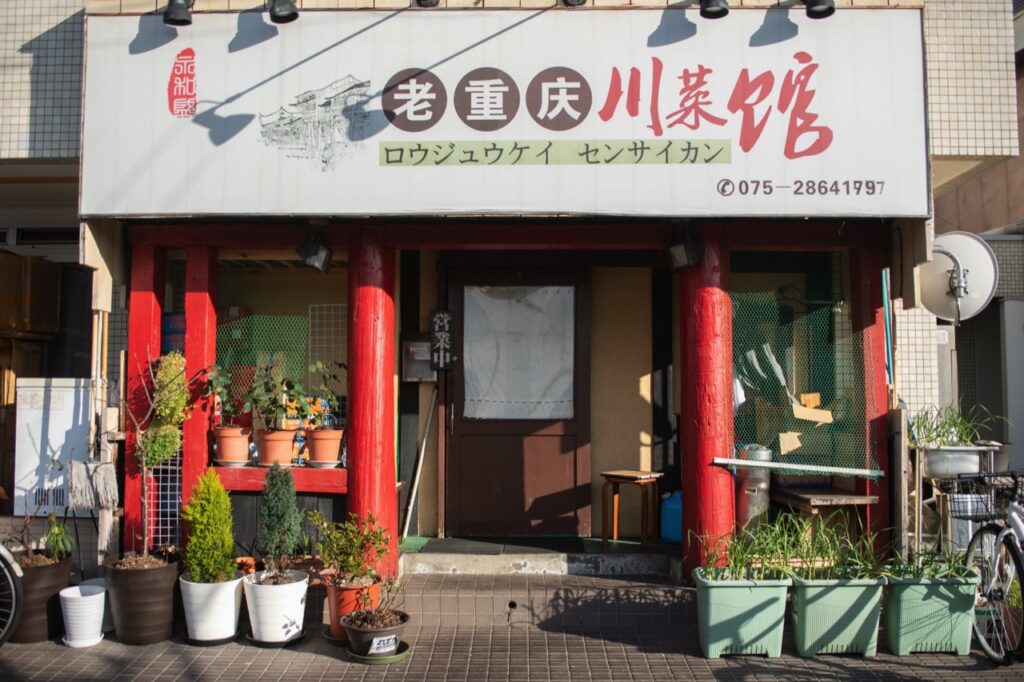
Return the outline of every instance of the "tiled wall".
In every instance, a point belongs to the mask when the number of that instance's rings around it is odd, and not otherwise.
[[[987,243],[995,253],[999,269],[999,275],[995,297],[1024,299],[1024,237],[1008,237],[997,239],[988,239]]]
[[[1018,152],[1012,3],[986,0],[928,0],[924,15],[931,153],[936,156],[1016,156]]]
[[[935,338],[936,330],[936,318],[922,307],[903,311],[900,301],[895,301],[896,317],[896,345],[897,387],[900,396],[912,414],[931,406],[939,403],[938,358]]]
[[[83,0],[6,0],[0,3],[0,131],[0,159],[73,159],[79,156],[80,109],[82,96]]]

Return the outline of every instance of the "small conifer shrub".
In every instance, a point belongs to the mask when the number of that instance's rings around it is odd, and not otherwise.
[[[207,583],[223,582],[234,577],[235,567],[233,556],[234,545],[231,500],[218,475],[212,471],[207,471],[195,484],[191,498],[182,511],[182,517],[189,523],[190,533],[185,552],[185,567],[192,582]]]
[[[293,554],[301,539],[301,529],[302,515],[297,507],[293,475],[290,469],[279,467],[276,463],[267,471],[260,506],[260,529],[257,539],[256,549],[263,557],[271,574],[278,578],[283,577],[284,568],[289,556]]]

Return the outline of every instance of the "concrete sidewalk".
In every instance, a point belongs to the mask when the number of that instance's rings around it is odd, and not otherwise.
[[[975,680],[1024,680],[1024,662],[1008,667],[995,667],[978,652],[962,658],[951,655],[925,654],[899,658],[884,653],[872,659],[828,656],[817,659],[736,657],[708,660],[699,655],[695,627],[648,628],[621,626],[547,631],[536,625],[515,622],[503,625],[477,626],[421,626],[408,628],[403,638],[411,644],[411,654],[401,663],[388,666],[368,666],[348,660],[344,651],[312,630],[303,641],[285,649],[255,648],[242,638],[231,644],[206,648],[191,646],[178,639],[152,646],[127,646],[109,640],[89,649],[73,650],[54,642],[28,645],[7,644],[0,648],[0,680],[353,680],[368,681],[387,680],[522,681],[539,682],[569,680],[612,682],[632,680],[807,680],[837,679],[866,680],[968,679]]]

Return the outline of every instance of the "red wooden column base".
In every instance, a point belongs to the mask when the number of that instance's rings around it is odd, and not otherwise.
[[[144,389],[149,376],[148,363],[160,357],[162,304],[165,282],[165,256],[163,250],[151,245],[135,244],[132,249],[126,363],[127,410],[141,418],[149,408]],[[141,473],[135,454],[136,435],[132,420],[129,416],[126,420],[124,513],[123,536],[124,551],[137,551],[141,549],[142,524]]]
[[[726,470],[713,464],[713,457],[730,457],[733,449],[732,379],[732,302],[723,287],[723,269],[727,267],[721,238],[715,234],[704,237],[703,253],[699,262],[682,270],[680,276],[682,392],[682,480],[684,516],[684,564],[687,571],[706,563],[705,549],[692,535],[712,541],[732,533],[734,526],[734,485],[732,475]]]
[[[398,564],[398,507],[395,464],[394,327],[394,251],[384,243],[382,228],[366,227],[354,231],[349,250],[348,444],[347,455],[348,483],[347,510],[364,517],[371,513],[391,537],[389,555],[379,568],[384,576],[396,576]]]

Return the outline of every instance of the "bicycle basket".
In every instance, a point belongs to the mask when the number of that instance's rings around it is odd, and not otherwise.
[[[953,480],[947,491],[950,499],[950,513],[953,518],[971,521],[985,521],[1006,518],[1009,502],[1019,499],[1024,491],[1024,479],[1013,475],[997,474],[984,474],[973,477]]]

